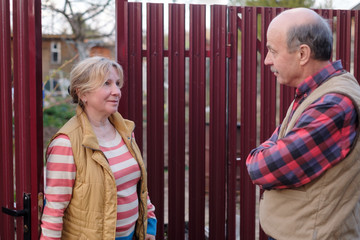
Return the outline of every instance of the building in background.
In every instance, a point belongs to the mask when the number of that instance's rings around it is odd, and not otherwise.
[[[43,62],[42,69],[42,74],[44,86],[44,92],[45,94],[61,95],[65,97],[69,83],[69,74],[74,63],[77,63],[77,50],[75,46],[73,37],[70,35],[43,35],[42,42],[42,58]],[[87,56],[103,56],[111,59],[115,59],[115,44],[112,42],[106,42],[100,39],[101,40],[88,40]]]

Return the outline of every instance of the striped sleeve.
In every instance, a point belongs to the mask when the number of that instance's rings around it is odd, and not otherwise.
[[[73,157],[73,154],[69,138],[64,135],[58,135],[51,143],[48,149],[47,156],[45,190],[45,205],[43,214],[41,220],[42,222],[41,227],[42,231],[40,239],[44,240],[47,239],[53,240],[54,239],[61,239],[61,235],[63,223],[63,216],[66,209],[72,196],[72,192],[76,173],[76,168]]]
[[[157,220],[155,214],[155,207],[151,202],[149,196],[148,196],[147,200],[148,218],[148,223],[147,234],[156,235],[157,224]]]
[[[147,233],[148,234],[156,236],[157,226],[157,220],[155,214],[155,207],[151,202],[149,195],[147,197],[147,216],[148,220]],[[135,141],[135,135],[133,131],[132,136],[132,137]]]

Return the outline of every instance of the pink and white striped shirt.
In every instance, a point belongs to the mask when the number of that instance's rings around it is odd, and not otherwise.
[[[72,192],[76,174],[76,166],[74,162],[70,139],[64,135],[60,135],[52,141],[48,149],[47,156],[45,194],[46,202],[42,218],[42,232],[41,239],[60,239],[63,222],[62,218],[72,196]],[[116,136],[114,140],[105,142],[99,141],[100,148],[103,152],[108,160],[111,169],[115,178],[117,189],[117,216],[116,237],[123,237],[130,236],[134,231],[136,221],[138,217],[138,207],[137,184],[140,178],[140,169],[138,164],[131,154],[118,132],[116,132]],[[151,203],[148,196],[148,218],[156,219],[154,212],[155,208]]]

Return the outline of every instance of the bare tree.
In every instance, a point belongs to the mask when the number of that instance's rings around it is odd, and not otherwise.
[[[319,4],[318,8],[323,9],[332,9],[333,7],[333,0],[324,0],[323,2]]]
[[[69,26],[70,33],[75,46],[78,50],[79,58],[83,59],[87,57],[87,50],[89,46],[89,39],[96,39],[108,37],[113,35],[115,30],[115,17],[109,13],[106,17],[106,10],[113,9],[114,5],[114,0],[63,0],[63,4],[58,4],[62,1],[56,0],[43,0],[42,5],[43,11],[49,11],[60,15],[64,18],[63,23],[67,23]]]

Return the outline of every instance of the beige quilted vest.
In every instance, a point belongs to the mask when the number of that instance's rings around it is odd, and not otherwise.
[[[357,132],[356,142],[347,157],[315,180],[305,185],[298,188],[265,191],[260,202],[260,222],[262,227],[266,234],[278,240],[351,240],[360,239],[360,146],[359,129]],[[339,93],[349,97],[357,108],[358,116],[360,117],[359,111],[360,101],[360,86],[351,74],[346,73],[331,78],[321,85],[304,100],[295,112],[286,129],[285,127],[291,111],[291,105],[283,122],[283,125],[280,131],[279,138],[283,137],[293,128],[296,121],[305,109],[314,101],[325,94],[330,93]]]

